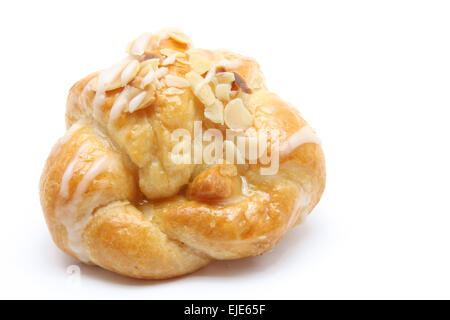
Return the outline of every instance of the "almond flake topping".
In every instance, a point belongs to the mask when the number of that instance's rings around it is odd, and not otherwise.
[[[154,71],[150,70],[147,74],[143,79],[142,82],[144,86],[144,87],[151,83],[155,81],[155,82],[162,77],[168,73],[168,69],[163,67],[158,69]],[[157,83],[157,86],[159,86],[159,83]]]
[[[212,61],[211,61],[199,53],[192,53],[189,58],[189,61],[191,65],[192,70],[197,73],[199,74],[203,74],[212,68],[212,64],[213,66]]]
[[[166,66],[174,64],[176,60],[176,56],[174,55],[175,56],[170,56],[165,59],[161,64],[161,65]]]
[[[236,98],[227,104],[224,110],[224,120],[226,125],[231,129],[237,131],[243,131],[250,127],[253,122],[253,118],[251,114],[245,106],[243,102],[240,98]]]
[[[217,98],[223,101],[229,101],[230,99],[231,84],[223,83],[225,84],[217,84],[215,89],[215,93]]]
[[[222,102],[216,99],[213,104],[205,107],[204,113],[205,117],[215,123],[223,124],[224,122],[224,118],[223,114],[224,112],[224,108]]]
[[[177,57],[176,60],[177,61],[182,64],[186,65],[190,65],[190,62],[184,58]]]
[[[190,43],[191,45],[191,39],[183,33],[182,32],[174,31],[169,31],[167,34],[170,38],[180,43],[189,45]]]
[[[139,71],[141,66],[140,67],[140,63],[136,60],[132,60],[123,71],[121,75],[121,82],[122,86],[125,86],[126,85],[135,78]]]
[[[170,87],[168,88],[163,92],[165,96],[178,95],[183,94],[185,91],[181,89],[179,89],[175,87]]]
[[[143,102],[147,95],[147,93],[148,92],[144,91],[136,95],[129,103],[129,107],[128,109],[131,113],[146,106]]]
[[[235,83],[244,93],[251,94],[252,92],[252,90],[248,87],[246,82],[242,76],[238,73],[237,72],[233,72],[235,77]]]
[[[161,63],[161,65],[166,66],[174,64],[177,58],[182,58],[186,56],[184,53],[172,49],[166,48],[160,50],[160,53],[168,57]]]
[[[158,68],[160,60],[158,59],[160,58],[153,58],[143,61],[141,64],[142,70],[141,74],[144,73],[149,73],[147,72],[151,70],[155,70]]]
[[[160,53],[168,57],[170,56],[185,57],[186,55],[185,53],[172,49],[168,48],[164,48],[160,50]]]
[[[93,84],[93,89],[97,91],[103,92],[117,89],[124,86],[136,76],[137,72],[136,70],[139,70],[139,63],[135,60],[125,59],[113,66],[101,72],[98,78],[97,84]],[[122,77],[122,73],[125,73],[125,77],[124,81],[127,80],[127,83],[123,84]],[[127,68],[130,66],[130,69]]]
[[[214,104],[216,99],[210,86],[206,83],[204,78],[199,74],[195,72],[192,71],[186,74],[186,79],[190,82],[191,86],[192,89],[197,98],[206,106],[207,106]]]
[[[190,82],[187,80],[181,77],[169,74],[165,76],[165,81],[168,87],[172,87],[183,88],[188,87],[190,86]]]
[[[151,36],[151,34],[149,33],[145,33],[140,36],[131,44],[130,45],[130,53],[136,55],[142,55],[145,51],[150,40]]]
[[[219,72],[221,73],[217,73],[216,78],[218,82],[218,83],[225,84],[230,84],[234,82],[235,80],[235,76],[233,72]]]
[[[131,83],[132,86],[137,87],[141,89],[145,89],[152,81],[153,79],[148,80],[147,76],[155,72],[158,70],[159,60],[158,58],[156,58],[152,59],[146,60],[141,63],[141,68],[134,80]]]
[[[154,102],[156,98],[154,89],[146,90],[142,90],[133,86],[127,85],[116,99],[111,109],[110,114],[110,121],[112,122],[116,120],[120,115],[123,111],[127,111],[131,113],[149,106]]]

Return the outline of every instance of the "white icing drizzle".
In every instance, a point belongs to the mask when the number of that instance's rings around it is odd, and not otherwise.
[[[242,182],[241,185],[241,191],[244,196],[250,196],[251,194],[249,190],[249,188],[247,180],[244,176],[240,176]]]
[[[65,135],[59,140],[59,143],[62,145],[66,143],[74,134],[77,131],[82,127],[82,124],[80,122],[76,122],[78,123],[73,124],[67,131]]]
[[[82,199],[82,196],[95,178],[101,173],[108,170],[110,165],[107,155],[95,161],[79,183],[70,201],[65,205],[59,208],[56,213],[61,216],[60,220],[67,230],[67,234],[70,247],[75,254],[81,261],[86,262],[90,261],[90,257],[83,246],[82,241],[82,233],[90,219],[92,211],[94,207],[85,210],[84,214],[80,218],[77,214],[78,206]]]
[[[303,144],[310,143],[321,144],[320,140],[310,126],[304,126],[304,127],[292,135],[285,141],[280,145],[279,153],[281,157],[289,154],[292,152],[298,147]]]
[[[63,198],[67,199],[69,194],[69,183],[73,175],[76,162],[78,161],[78,159],[82,153],[84,153],[87,148],[87,144],[83,144],[78,150],[74,157],[72,159],[64,172],[61,183],[60,188],[60,194]]]
[[[78,185],[75,194],[74,192],[73,200],[78,201],[79,201],[82,195],[87,189],[87,188],[94,178],[98,176],[99,174],[105,170],[108,165],[107,156],[105,156],[101,158],[96,160],[92,165],[88,171],[83,177],[81,181]]]

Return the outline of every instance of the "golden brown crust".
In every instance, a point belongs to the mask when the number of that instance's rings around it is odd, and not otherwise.
[[[203,201],[218,201],[227,199],[238,194],[240,188],[241,182],[239,178],[236,166],[229,164],[222,165],[219,165],[205,170],[195,177],[189,186],[186,194],[188,199]]]
[[[128,58],[107,71],[96,72],[77,82],[70,90],[67,102],[66,121],[68,130],[51,151],[42,174],[40,186],[41,203],[49,230],[57,247],[73,257],[130,277],[150,279],[162,279],[190,273],[206,265],[214,259],[234,259],[262,254],[274,247],[293,226],[302,222],[319,201],[325,186],[325,162],[322,150],[309,126],[296,110],[267,89],[257,61],[226,51],[212,51],[192,48],[188,38],[175,30],[153,35],[145,34],[130,44]],[[279,170],[273,175],[262,174],[261,169],[268,165],[259,161],[248,164],[219,164],[190,164],[177,162],[171,153],[178,141],[172,140],[171,133],[181,128],[193,136],[195,120],[202,120],[203,130],[213,128],[225,134],[227,126],[246,135],[248,128],[279,131],[280,155]],[[277,143],[271,132],[268,144]],[[235,117],[230,110],[242,113]]]
[[[173,277],[192,272],[208,264],[212,260],[205,255],[197,253],[180,243],[171,240],[136,208],[127,202],[116,202],[98,210],[87,226],[85,233],[86,244],[90,249],[92,260],[97,264],[107,269],[121,274],[138,278],[160,279]]]

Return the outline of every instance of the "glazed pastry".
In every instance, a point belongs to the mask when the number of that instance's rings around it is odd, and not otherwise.
[[[193,272],[215,260],[235,259],[259,255],[273,248],[293,226],[303,222],[319,201],[325,187],[325,162],[319,139],[297,110],[267,90],[262,72],[256,60],[226,51],[213,51],[193,48],[188,37],[177,30],[167,30],[154,34],[143,34],[128,46],[126,58],[108,69],[94,73],[77,82],[70,90],[66,108],[67,133],[55,145],[48,158],[40,182],[41,203],[49,230],[56,245],[73,258],[131,277],[149,279],[169,278]],[[198,130],[224,136],[214,153],[213,161],[203,161],[210,139],[195,140]],[[186,139],[174,139],[174,131],[189,134]],[[248,150],[257,145],[257,155]]]

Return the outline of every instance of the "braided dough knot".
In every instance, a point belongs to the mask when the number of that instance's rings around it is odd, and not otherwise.
[[[319,201],[325,186],[325,164],[320,142],[298,111],[267,90],[260,68],[255,60],[226,51],[212,51],[193,48],[188,37],[177,30],[165,30],[155,34],[143,34],[129,45],[126,58],[108,69],[94,73],[79,81],[70,89],[66,109],[67,132],[56,144],[50,154],[42,174],[40,187],[41,201],[48,227],[57,246],[68,254],[86,263],[95,264],[112,271],[132,277],[157,279],[173,277],[195,271],[216,259],[234,259],[262,254],[275,246],[289,229],[303,221]],[[212,140],[219,149],[214,149],[213,161],[204,161],[210,150]],[[173,150],[189,151],[188,157],[182,157]],[[184,133],[183,139],[173,138],[176,132]],[[256,155],[250,151],[251,145],[258,146]],[[261,147],[262,136],[266,138],[265,149]]]

